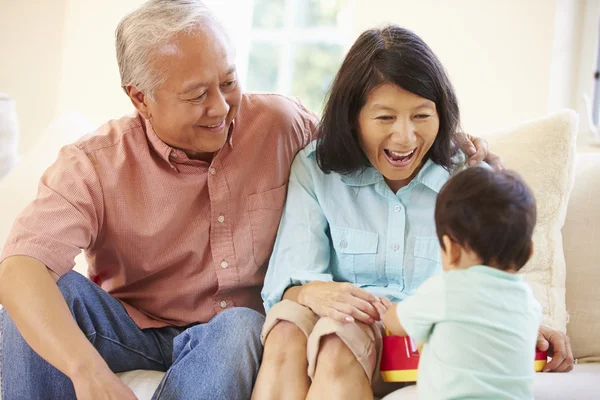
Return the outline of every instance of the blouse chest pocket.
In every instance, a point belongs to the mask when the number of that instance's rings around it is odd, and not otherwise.
[[[334,265],[333,271],[334,275],[338,275],[336,278],[358,284],[371,284],[377,281],[377,256],[379,236],[377,233],[347,228],[343,228],[331,227],[331,236],[337,262],[337,266]]]
[[[415,289],[428,278],[439,274],[442,270],[440,245],[437,237],[427,236],[418,236],[415,238],[414,255],[413,285],[411,285],[413,290]]]

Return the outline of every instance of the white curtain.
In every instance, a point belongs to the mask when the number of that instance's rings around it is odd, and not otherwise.
[[[0,180],[14,167],[18,160],[18,137],[19,133],[16,110],[14,101],[7,96],[0,93]]]

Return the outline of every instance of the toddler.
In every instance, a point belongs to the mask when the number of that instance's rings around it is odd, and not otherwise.
[[[541,320],[541,307],[533,296],[530,288],[517,273],[530,258],[533,252],[532,235],[536,220],[536,204],[530,189],[516,173],[476,167],[460,172],[449,180],[438,195],[435,212],[436,229],[442,252],[443,273],[424,282],[413,295],[400,303],[393,305],[386,299],[381,299],[388,307],[384,317],[385,325],[394,335],[409,336],[423,346],[420,358],[417,384],[420,399],[533,399],[534,359],[537,335]]]

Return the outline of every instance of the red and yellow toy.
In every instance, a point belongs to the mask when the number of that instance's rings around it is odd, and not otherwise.
[[[535,372],[541,372],[547,362],[547,351],[542,351],[536,350],[535,358],[534,367]]]
[[[418,365],[420,357],[418,349],[414,340],[407,336],[389,336],[387,335],[383,337],[383,344],[380,368],[382,377],[385,382],[416,382]]]
[[[382,377],[385,382],[417,382],[417,375],[418,365],[420,357],[418,348],[414,340],[407,336],[389,336],[387,335],[383,337],[383,344],[380,368]],[[541,372],[547,361],[547,351],[536,351],[534,363],[534,368],[536,372]]]

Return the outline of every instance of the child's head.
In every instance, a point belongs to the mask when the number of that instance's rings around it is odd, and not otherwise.
[[[460,172],[449,180],[438,195],[435,212],[435,219],[438,238],[441,244],[444,269],[463,268],[479,264],[487,265],[506,271],[516,272],[530,259],[533,250],[532,235],[536,221],[536,203],[531,191],[517,173],[508,171],[494,171],[480,166]]]

